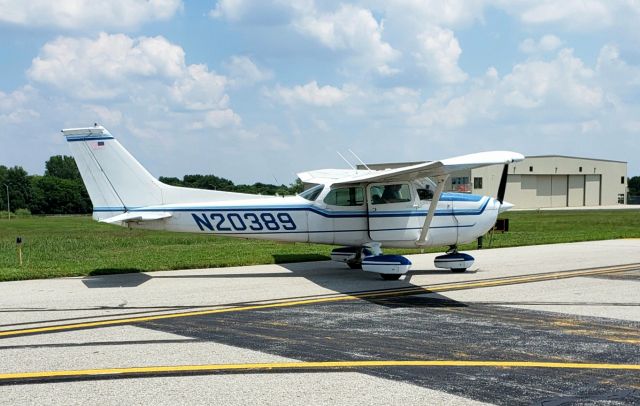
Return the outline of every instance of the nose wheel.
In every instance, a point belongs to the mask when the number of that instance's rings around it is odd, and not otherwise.
[[[444,255],[441,255],[435,258],[434,263],[435,267],[439,268],[448,269],[453,273],[462,273],[466,271],[473,263],[474,259],[471,255],[464,253],[459,253],[456,245],[451,245]]]

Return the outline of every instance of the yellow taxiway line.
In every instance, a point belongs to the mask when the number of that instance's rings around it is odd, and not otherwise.
[[[640,370],[640,364],[618,364],[596,363],[516,361],[473,361],[451,360],[400,360],[398,361],[336,361],[302,362],[262,363],[232,364],[217,364],[139,367],[98,369],[70,370],[11,373],[0,374],[0,381],[28,379],[40,379],[74,377],[95,377],[107,375],[138,375],[153,374],[198,373],[206,372],[217,373],[239,371],[249,373],[273,371],[307,370],[320,369],[326,370],[337,369],[371,368],[388,367],[429,367],[520,368],[588,369],[611,370]]]
[[[509,285],[605,274],[617,273],[639,269],[640,264],[630,264],[618,266],[569,271],[565,271],[510,277],[480,281],[458,282],[436,285],[424,285],[407,287],[395,289],[377,290],[353,294],[342,294],[338,293],[334,296],[288,301],[204,310],[125,318],[120,318],[88,322],[39,327],[12,330],[0,331],[0,337],[6,337],[27,334],[46,333],[79,329],[137,323],[166,319],[207,315],[256,310],[269,309],[363,299],[390,297],[401,295],[433,293],[440,292]]]

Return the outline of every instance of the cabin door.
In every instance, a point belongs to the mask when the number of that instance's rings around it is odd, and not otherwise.
[[[374,241],[406,241],[417,240],[421,229],[420,220],[424,221],[424,215],[420,218],[419,207],[419,200],[410,184],[403,182],[372,184],[367,187],[369,236]]]

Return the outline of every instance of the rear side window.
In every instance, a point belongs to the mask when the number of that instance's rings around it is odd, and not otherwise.
[[[410,189],[408,184],[394,184],[392,185],[379,185],[371,187],[371,203],[375,205],[380,204],[411,202],[411,196]]]
[[[323,202],[329,205],[340,206],[359,206],[364,204],[364,191],[362,187],[349,187],[347,188],[337,188],[330,191],[325,198]]]

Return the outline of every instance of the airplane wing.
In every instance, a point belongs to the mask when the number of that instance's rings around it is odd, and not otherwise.
[[[442,177],[458,171],[492,165],[507,164],[524,160],[524,155],[515,152],[505,151],[493,151],[466,155],[442,160],[429,162],[398,168],[375,171],[358,171],[358,173],[338,179],[333,183],[334,185],[359,183],[366,182],[383,182],[418,179],[428,177]]]
[[[125,213],[108,218],[100,220],[100,222],[109,223],[123,222],[140,221],[149,221],[158,220],[171,217],[171,213],[165,212],[125,212]]]
[[[372,172],[368,170],[342,169],[319,169],[321,170],[316,170],[298,173],[297,175],[300,180],[305,183],[314,183],[321,184],[334,183],[341,180],[358,175],[368,174]]]

